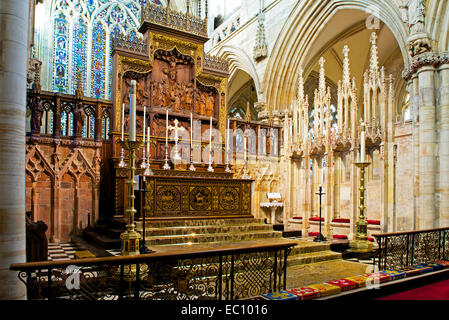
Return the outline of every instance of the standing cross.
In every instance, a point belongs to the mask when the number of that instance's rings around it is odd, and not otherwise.
[[[178,127],[179,122],[176,118],[174,121],[175,126],[173,126],[169,125],[168,128],[170,130],[174,130],[175,132],[175,138],[174,136],[175,144],[175,151],[174,160],[181,160],[181,158],[178,151],[178,145],[179,137],[178,133],[179,131],[181,132],[185,130],[185,128],[183,127]]]

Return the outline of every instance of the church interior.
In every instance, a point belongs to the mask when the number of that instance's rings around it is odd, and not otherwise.
[[[347,300],[359,298],[393,300],[449,300],[449,26],[449,2],[433,0],[257,0],[1,0],[0,11],[0,300]]]

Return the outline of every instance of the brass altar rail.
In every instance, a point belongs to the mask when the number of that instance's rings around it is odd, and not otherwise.
[[[449,228],[438,228],[436,229],[430,229],[414,231],[376,234],[373,234],[379,244],[378,265],[380,270],[399,268],[449,258]]]
[[[297,242],[283,241],[275,244],[236,244],[209,249],[178,250],[167,253],[163,252],[136,256],[124,256],[58,261],[37,262],[14,264],[10,266],[11,270],[19,271],[19,279],[27,286],[27,299],[66,299],[111,300],[131,299],[135,300],[154,299],[195,300],[199,299],[216,300],[235,300],[286,289],[287,258],[292,248]]]

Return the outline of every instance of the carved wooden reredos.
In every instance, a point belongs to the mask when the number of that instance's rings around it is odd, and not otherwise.
[[[168,108],[170,118],[176,118],[181,122],[189,123],[191,112],[195,120],[202,120],[205,129],[206,125],[212,116],[214,128],[219,129],[224,137],[226,126],[226,103],[228,68],[226,62],[204,55],[204,44],[208,39],[203,35],[194,34],[180,28],[172,29],[163,23],[159,24],[152,19],[150,13],[142,15],[144,21],[139,30],[143,35],[143,40],[132,43],[128,38],[122,38],[116,42],[113,52],[113,83],[114,101],[113,133],[120,134],[122,126],[121,119],[122,107],[125,106],[125,135],[127,131],[127,125],[129,105],[129,88],[131,80],[137,80],[137,133],[141,135],[143,124],[143,107],[147,107],[147,124],[153,128],[152,120],[165,118],[165,113]],[[156,128],[152,135],[157,135],[160,128]]]

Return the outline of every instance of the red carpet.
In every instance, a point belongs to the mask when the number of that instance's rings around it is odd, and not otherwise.
[[[434,284],[428,285],[411,290],[403,292],[382,298],[377,300],[449,300],[449,280],[444,281],[440,282]]]

